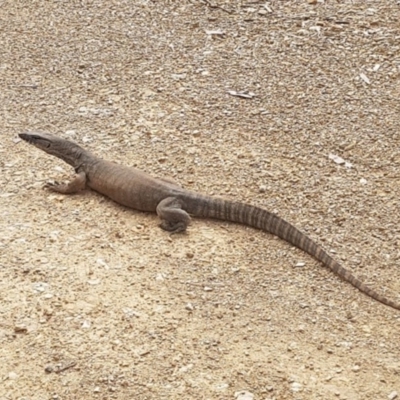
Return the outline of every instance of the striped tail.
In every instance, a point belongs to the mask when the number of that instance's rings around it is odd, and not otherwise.
[[[324,249],[305,234],[291,224],[280,217],[264,209],[246,204],[222,199],[195,194],[191,194],[190,198],[184,198],[185,210],[190,214],[196,217],[213,218],[238,223],[259,229],[275,235],[309,254],[329,268],[340,277],[351,284],[362,292],[374,299],[382,303],[395,309],[400,310],[400,304],[388,299],[371,288],[357,278],[329,255]]]

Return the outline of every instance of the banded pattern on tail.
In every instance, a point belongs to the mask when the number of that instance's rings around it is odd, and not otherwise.
[[[400,304],[388,299],[371,288],[361,281],[334,259],[318,244],[294,226],[282,218],[264,209],[239,202],[232,202],[228,200],[194,194],[190,200],[185,199],[186,211],[197,217],[213,218],[238,223],[262,230],[275,235],[309,254],[329,268],[340,277],[351,284],[365,294],[378,301],[395,309],[400,310]]]

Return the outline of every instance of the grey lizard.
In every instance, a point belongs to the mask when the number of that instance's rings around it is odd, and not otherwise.
[[[244,224],[273,234],[308,253],[359,290],[374,299],[400,311],[400,304],[388,299],[371,288],[357,278],[329,255],[322,247],[294,226],[280,217],[262,208],[243,203],[213,197],[189,191],[176,184],[164,179],[156,178],[138,169],[122,166],[97,157],[75,143],[47,133],[21,133],[20,138],[46,152],[63,160],[74,168],[77,175],[70,183],[47,185],[51,190],[57,192],[65,194],[75,193],[87,187],[107,196],[119,204],[141,211],[156,212],[162,221],[160,225],[162,229],[172,232],[184,232],[190,222],[190,216],[206,218],[212,218]]]

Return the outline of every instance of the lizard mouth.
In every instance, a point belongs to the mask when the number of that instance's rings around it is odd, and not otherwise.
[[[23,133],[19,134],[19,137],[25,141],[31,144],[33,144],[38,141],[40,140],[44,140],[43,138],[38,135],[27,133]]]
[[[40,142],[43,147],[49,148],[51,144],[52,143],[48,140],[39,135],[26,133],[22,133],[18,135],[18,136],[25,141],[31,144],[36,145]]]
[[[30,139],[31,135],[24,133],[22,133],[18,135],[19,137],[25,141],[30,142]]]

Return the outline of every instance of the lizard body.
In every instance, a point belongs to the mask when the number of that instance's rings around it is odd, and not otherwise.
[[[75,143],[50,134],[38,133],[25,133],[18,135],[24,140],[50,154],[63,160],[76,169],[77,177],[68,184],[52,184],[47,186],[53,191],[66,194],[73,193],[88,187],[110,198],[118,203],[131,208],[143,211],[156,212],[162,221],[160,226],[165,230],[173,232],[184,232],[190,222],[190,216],[206,218],[212,218],[234,222],[253,227],[275,235],[309,254],[329,268],[335,273],[365,294],[378,301],[400,311],[400,304],[385,297],[368,286],[357,278],[329,255],[323,248],[291,224],[280,217],[264,209],[247,204],[204,195],[195,192],[189,191],[170,181],[154,177],[137,169],[123,166],[98,158]]]

